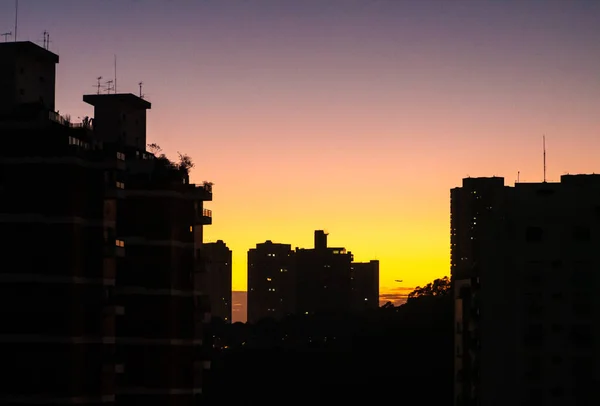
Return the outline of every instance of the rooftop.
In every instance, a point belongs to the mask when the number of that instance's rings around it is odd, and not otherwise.
[[[32,42],[28,41],[20,41],[16,42],[0,42],[0,55],[15,54],[28,54],[47,59],[56,64],[59,63],[59,56],[48,50]]]
[[[89,94],[83,96],[83,101],[91,105],[96,106],[117,103],[125,104],[145,109],[151,109],[151,103],[131,93],[119,93],[115,94]]]

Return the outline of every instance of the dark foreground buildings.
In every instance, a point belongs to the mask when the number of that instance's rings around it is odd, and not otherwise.
[[[351,267],[352,306],[358,311],[363,310],[371,310],[379,308],[379,260],[370,260],[372,261],[362,263],[358,262],[352,262]]]
[[[203,251],[206,262],[207,274],[207,285],[206,289],[209,294],[211,315],[220,318],[226,322],[231,323],[232,317],[232,252],[222,240],[215,241],[217,242],[203,244]]]
[[[193,405],[202,391],[202,370],[209,365],[203,343],[203,323],[209,320],[208,303],[199,275],[205,271],[201,253],[202,227],[211,223],[211,214],[202,204],[213,199],[211,184],[190,185],[186,161],[175,163],[146,151],[146,112],[151,103],[131,94],[100,94],[84,96],[84,101],[94,106],[94,118],[76,124],[55,112],[55,68],[58,56],[30,42],[0,43],[0,136],[0,231],[5,237],[1,252],[4,265],[0,268],[0,292],[2,380],[0,391],[0,404]]]
[[[328,247],[327,242],[327,233],[322,230],[316,230],[314,248],[308,249],[297,248],[294,252],[289,244],[279,244],[268,241],[248,251],[248,322],[254,322],[267,317],[279,319],[289,314],[341,313],[358,313],[378,307],[379,291],[379,261],[373,261],[366,263],[353,263],[353,254],[342,247]]]
[[[564,175],[559,183],[518,183],[513,187],[504,186],[504,178],[464,178],[462,187],[451,190],[451,222],[452,278],[455,302],[455,405],[585,405],[600,404],[596,388],[600,378],[598,338],[600,333],[600,297],[597,292],[600,278],[600,175]]]
[[[248,269],[247,318],[248,322],[254,322],[267,317],[279,319],[295,311],[296,280],[294,262],[294,253],[290,244],[280,244],[267,241],[248,251]]]

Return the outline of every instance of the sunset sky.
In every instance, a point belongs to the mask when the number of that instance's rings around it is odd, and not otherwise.
[[[449,190],[468,176],[504,176],[512,186],[519,170],[521,181],[542,180],[542,134],[546,135],[549,180],[558,180],[563,173],[600,173],[600,1],[566,1],[238,0],[20,0],[18,39],[42,43],[44,29],[50,33],[50,49],[59,54],[57,109],[75,119],[93,113],[81,100],[84,93],[95,93],[96,76],[113,79],[113,54],[118,57],[118,91],[138,93],[138,81],[153,106],[148,115],[148,142],[158,143],[171,158],[179,151],[191,155],[196,164],[191,180],[214,182],[213,225],[206,228],[206,241],[224,240],[234,252],[234,290],[246,289],[246,250],[267,239],[312,248],[314,229],[328,229],[330,245],[347,247],[358,261],[381,260],[381,293],[421,285],[449,273]],[[0,2],[0,33],[14,30],[14,1]]]

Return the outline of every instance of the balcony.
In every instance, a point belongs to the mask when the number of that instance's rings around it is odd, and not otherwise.
[[[206,182],[202,184],[190,184],[189,186],[191,189],[192,197],[197,200],[204,201],[212,201],[212,183]]]
[[[82,122],[76,123],[71,122],[71,118],[67,116],[67,117],[61,115],[55,112],[50,111],[48,115],[49,120],[57,123],[64,126],[72,128],[84,129],[93,130],[93,119],[85,117]]]
[[[197,213],[195,220],[195,224],[198,225],[208,225],[212,224],[212,211],[208,209],[202,209],[202,213]]]

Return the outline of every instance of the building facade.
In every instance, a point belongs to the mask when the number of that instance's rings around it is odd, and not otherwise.
[[[48,404],[193,404],[201,393],[202,370],[209,365],[204,344],[203,324],[209,319],[208,298],[199,284],[205,269],[200,257],[202,226],[211,223],[211,214],[202,204],[212,199],[212,185],[190,185],[186,167],[146,151],[146,112],[151,103],[131,94],[103,94],[83,96],[86,102],[93,105],[95,117],[76,124],[54,111],[54,74],[58,56],[30,42],[0,44],[0,84],[0,129],[5,141],[0,153],[0,228],[9,239],[2,252],[5,262],[14,264],[0,272],[3,321],[2,335],[5,375],[0,403],[15,404],[43,403]]]
[[[451,225],[452,277],[455,305],[455,405],[596,404],[599,400],[593,389],[600,380],[598,342],[600,301],[594,292],[599,280],[595,271],[600,268],[600,175],[564,175],[559,183],[518,183],[513,187],[504,186],[504,178],[471,178],[463,180],[463,186],[451,190]]]
[[[290,244],[281,244],[267,241],[258,245],[248,251],[248,272],[247,317],[248,322],[254,323],[265,318],[280,319],[295,311],[296,282],[294,260],[294,253]]]
[[[228,323],[232,322],[232,252],[221,239],[216,242],[203,244],[203,252],[207,262],[207,290],[210,300],[211,313],[212,317],[217,317]]]
[[[351,265],[351,282],[353,307],[358,311],[373,310],[379,308],[379,260],[370,260],[372,261],[362,263],[354,261]]]
[[[296,305],[296,314],[329,313],[343,313],[352,308],[352,286],[351,273],[353,255],[344,248],[327,247],[327,233],[322,230],[316,230],[314,236],[314,249],[296,249],[295,255],[297,282]]]

